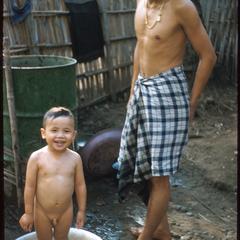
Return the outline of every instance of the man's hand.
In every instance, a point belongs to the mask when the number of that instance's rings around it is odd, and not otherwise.
[[[190,113],[189,117],[190,123],[192,123],[196,112],[197,106],[197,104],[190,104]]]
[[[33,225],[34,220],[33,218],[33,214],[30,214],[24,213],[21,218],[20,217],[19,223],[23,230],[27,232],[27,231],[30,232],[31,232]]]

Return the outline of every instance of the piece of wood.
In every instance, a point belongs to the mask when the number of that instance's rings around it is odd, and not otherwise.
[[[4,51],[5,73],[6,89],[8,106],[10,123],[12,142],[12,149],[14,157],[15,178],[17,194],[17,198],[18,208],[20,208],[22,203],[22,180],[20,168],[20,159],[19,144],[18,135],[17,124],[15,106],[14,98],[13,83],[12,75],[10,58],[9,43],[9,38],[5,37],[3,40]]]

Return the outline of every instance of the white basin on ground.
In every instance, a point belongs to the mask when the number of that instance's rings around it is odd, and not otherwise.
[[[68,240],[103,240],[100,237],[88,231],[82,229],[70,228],[70,231],[68,236]],[[17,240],[37,240],[36,232],[33,232],[26,234],[16,239]]]

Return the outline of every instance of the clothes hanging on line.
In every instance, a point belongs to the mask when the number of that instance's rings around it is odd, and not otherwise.
[[[16,0],[10,0],[10,10],[11,14],[10,18],[12,23],[14,24],[19,23],[25,20],[25,19],[31,12],[32,8],[32,4],[31,0],[26,0],[22,7],[19,7],[19,6]]]
[[[84,62],[93,60],[99,57],[104,56],[104,40],[103,36],[99,10],[98,5],[96,0],[65,0],[65,3],[70,12],[69,15],[69,25],[72,44],[73,57],[79,62]]]

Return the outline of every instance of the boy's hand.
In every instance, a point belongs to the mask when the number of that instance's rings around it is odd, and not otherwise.
[[[84,226],[85,220],[85,212],[83,211],[79,211],[77,212],[76,221],[76,228],[82,228]]]
[[[34,220],[33,218],[33,214],[29,214],[25,213],[26,214],[23,214],[19,221],[20,225],[24,231],[29,232],[31,232],[33,225]]]

